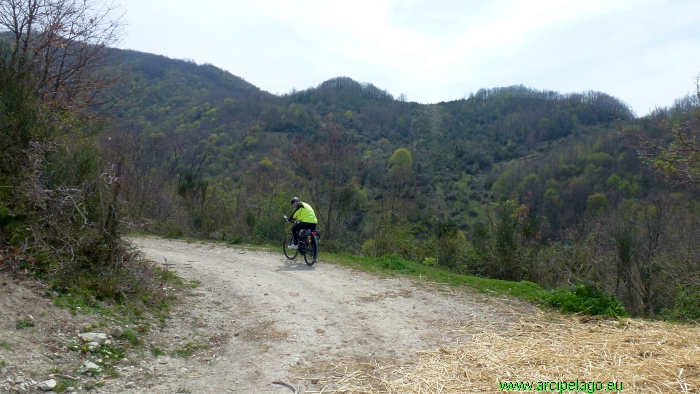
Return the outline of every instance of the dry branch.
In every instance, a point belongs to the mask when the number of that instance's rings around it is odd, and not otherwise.
[[[295,393],[293,394],[297,394],[299,393],[299,389],[295,388],[291,385],[287,383],[280,381],[273,381],[272,384],[275,384],[284,386],[290,389]]]

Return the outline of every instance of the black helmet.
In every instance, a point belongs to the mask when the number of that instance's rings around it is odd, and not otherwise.
[[[298,202],[299,202],[299,198],[297,197],[293,197],[291,200],[291,205],[293,205]]]

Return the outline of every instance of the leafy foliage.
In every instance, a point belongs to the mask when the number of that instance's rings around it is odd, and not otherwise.
[[[700,321],[700,286],[696,284],[688,287],[678,287],[674,307],[665,309],[662,313],[664,317],[672,321],[689,322],[696,322]]]
[[[518,204],[514,201],[510,200],[493,205],[488,217],[488,223],[480,223],[475,227],[473,244],[475,253],[481,267],[471,267],[478,270],[483,269],[490,278],[520,281],[528,274],[528,269],[537,257],[538,247],[537,243],[539,235],[536,229],[536,223],[530,214],[527,206]]]
[[[694,184],[700,184],[700,146],[698,142],[698,135],[700,131],[700,76],[696,81],[696,94],[676,101],[675,106],[670,109],[656,109],[645,126],[641,128],[629,127],[623,129],[631,143],[637,150],[648,165],[669,177],[680,182]]]
[[[582,313],[594,316],[598,315],[615,317],[628,315],[621,303],[613,295],[606,295],[598,289],[588,284],[585,284],[571,288],[559,288],[553,291],[547,296],[545,301],[547,305],[567,313]]]
[[[51,282],[57,290],[81,286],[100,297],[119,299],[129,293],[145,290],[152,285],[152,267],[140,259],[121,238],[122,228],[119,196],[122,185],[121,168],[103,160],[94,139],[103,127],[92,105],[110,100],[118,75],[109,74],[108,68],[114,64],[110,46],[118,42],[122,24],[121,17],[113,15],[113,7],[98,0],[47,2],[10,1],[0,2],[0,246],[7,250],[9,257],[0,262],[15,271],[22,269]]]

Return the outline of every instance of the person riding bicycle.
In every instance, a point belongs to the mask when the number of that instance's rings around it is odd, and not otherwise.
[[[318,222],[314,212],[310,205],[299,200],[298,196],[291,199],[291,204],[295,210],[287,221],[291,223],[294,219],[299,222],[292,227],[293,243],[288,246],[289,249],[298,249],[299,240],[298,237],[299,230],[303,229],[307,229],[314,231]]]

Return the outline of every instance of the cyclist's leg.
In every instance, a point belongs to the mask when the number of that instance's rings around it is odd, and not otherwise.
[[[296,245],[300,244],[299,243],[298,234],[300,229],[303,228],[304,223],[301,223],[301,222],[292,226],[291,232],[292,232],[293,239],[293,243]]]
[[[308,229],[312,231],[316,229],[316,224],[310,223],[301,222],[296,224],[292,227],[292,230],[295,244],[298,245],[299,241],[298,236],[299,230],[304,229]]]
[[[316,226],[316,224],[312,223],[303,223],[303,226],[299,228],[303,229],[307,229],[312,231],[315,230]]]

